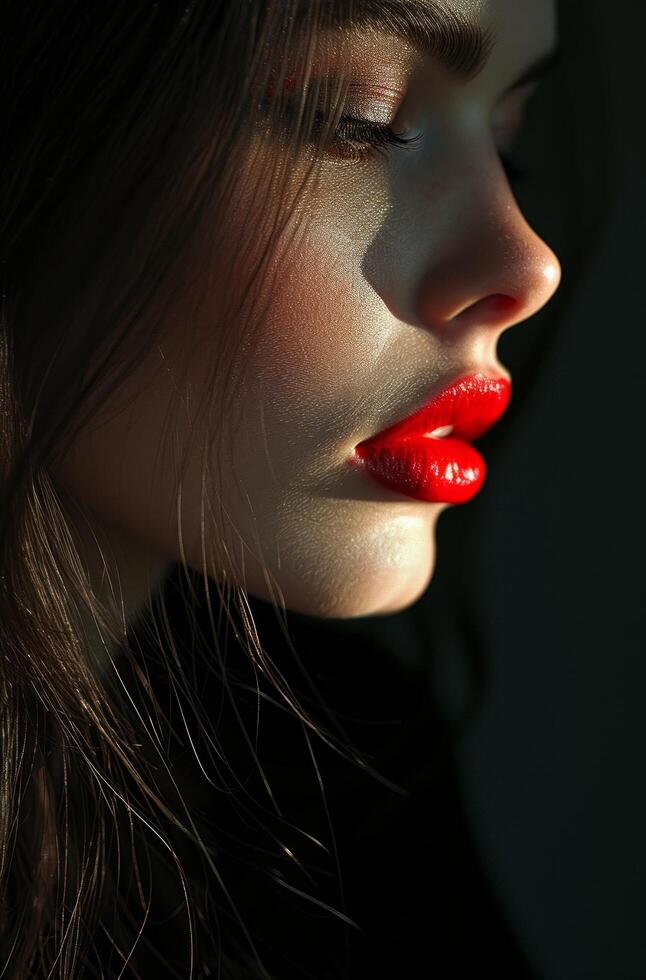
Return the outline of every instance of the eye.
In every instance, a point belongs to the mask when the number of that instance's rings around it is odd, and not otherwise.
[[[392,125],[363,118],[347,112],[342,114],[331,132],[329,131],[330,123],[330,112],[321,107],[313,111],[305,144],[311,146],[320,145],[327,155],[347,160],[362,161],[385,154],[389,147],[406,147],[414,143],[420,138],[420,134],[410,135],[394,131]],[[283,104],[278,122],[289,130],[297,128],[302,109],[295,100],[289,99]]]
[[[344,159],[363,160],[379,154],[383,155],[389,146],[402,147],[411,145],[419,139],[419,135],[407,135],[395,132],[391,125],[376,122],[344,113],[340,118],[334,131],[333,138],[329,144],[329,152]]]

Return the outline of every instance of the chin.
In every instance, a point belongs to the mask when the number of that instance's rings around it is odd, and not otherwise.
[[[432,580],[434,569],[434,552],[429,565],[413,569],[407,576],[394,574],[381,582],[381,589],[376,582],[374,587],[363,591],[357,590],[354,594],[351,589],[336,603],[336,611],[323,614],[327,617],[346,619],[383,616],[403,611],[412,605],[424,595]]]
[[[321,532],[303,548],[304,535],[296,538],[294,548],[283,548],[280,564],[276,561],[263,564],[250,550],[245,557],[244,578],[233,578],[250,595],[293,612],[321,619],[349,619],[384,616],[404,611],[424,595],[433,578],[436,556],[435,525],[438,516],[448,505],[440,504],[402,513],[388,513],[385,519],[383,512],[369,512],[367,521],[355,518],[351,524],[337,526],[333,535],[328,525],[320,524]],[[265,556],[272,553],[268,545],[264,550]]]
[[[308,589],[303,588],[303,582],[295,583],[279,582],[286,608],[294,612],[322,619],[351,619],[393,614],[404,610],[420,599],[431,583],[435,565],[435,548],[431,547],[411,565],[396,566],[366,567],[360,571],[355,569],[342,583],[340,575],[331,586],[321,582],[313,581]],[[272,599],[265,586],[255,583],[256,587],[249,588],[250,593],[268,602]]]

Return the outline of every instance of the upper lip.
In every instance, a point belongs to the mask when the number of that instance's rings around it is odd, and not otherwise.
[[[427,435],[437,428],[450,425],[454,427],[451,436],[467,440],[477,439],[499,419],[507,408],[511,392],[511,380],[502,374],[493,375],[482,370],[471,373],[462,373],[436,393],[418,410],[359,444],[366,446],[393,440],[400,440]]]

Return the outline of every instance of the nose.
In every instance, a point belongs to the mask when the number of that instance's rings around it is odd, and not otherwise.
[[[556,255],[528,224],[507,187],[486,210],[468,209],[469,220],[457,225],[443,248],[435,253],[423,268],[414,292],[414,314],[416,320],[432,330],[442,332],[448,328],[466,328],[483,327],[494,328],[497,338],[505,329],[530,317],[546,304],[558,288],[561,277],[561,267]]]

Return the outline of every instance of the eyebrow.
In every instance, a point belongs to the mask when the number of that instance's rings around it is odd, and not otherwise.
[[[485,68],[496,42],[495,32],[490,28],[486,28],[440,0],[354,0],[351,13],[340,20],[344,27],[372,27],[399,37],[411,43],[438,62],[450,73],[466,81],[473,79]],[[507,89],[513,90],[547,75],[560,60],[561,50],[558,46],[534,61]]]
[[[495,42],[495,34],[440,0],[354,0],[349,13],[340,16],[339,21],[344,27],[373,28],[397,36],[419,48],[424,53],[430,55],[451,73],[467,80],[476,76],[485,66]]]

